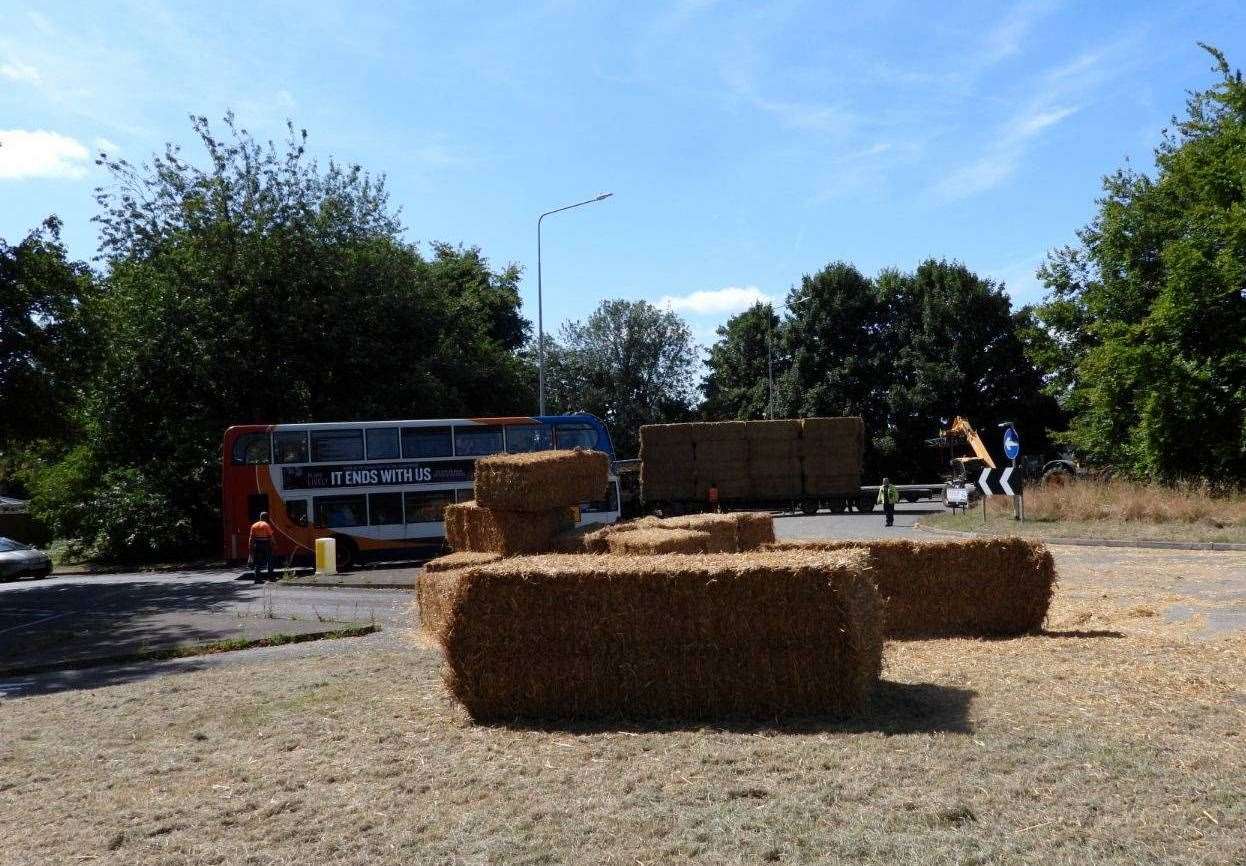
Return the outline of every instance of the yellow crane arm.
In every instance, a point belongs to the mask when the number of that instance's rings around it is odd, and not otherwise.
[[[957,416],[948,430],[943,432],[943,436],[961,436],[966,440],[977,457],[981,459],[985,465],[992,469],[997,468],[993,459],[980,437],[966,418]]]

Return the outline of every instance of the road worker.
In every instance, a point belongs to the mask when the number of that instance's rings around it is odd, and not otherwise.
[[[883,505],[885,517],[885,527],[892,527],[894,522],[895,505],[899,498],[899,493],[897,488],[891,484],[889,478],[884,477],[879,492],[877,502]]]
[[[266,568],[268,581],[274,579],[273,537],[274,531],[269,521],[269,516],[267,512],[261,512],[257,521],[252,524],[250,530],[249,543],[254,579],[257,584],[264,579],[261,575],[261,569]]]

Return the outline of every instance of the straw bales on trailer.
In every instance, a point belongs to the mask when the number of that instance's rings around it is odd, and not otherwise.
[[[881,671],[882,626],[877,591],[864,573],[865,555],[858,552],[795,551],[697,556],[542,556],[510,559],[447,573],[457,580],[446,613],[425,624],[446,652],[448,688],[474,719],[642,717],[695,718],[847,714],[861,709]]]
[[[870,556],[870,573],[886,605],[887,637],[905,639],[963,636],[1013,636],[1039,631],[1047,615],[1056,582],[1054,560],[1044,545],[1015,537],[1009,538],[924,542],[900,540],[861,541],[819,540],[785,541],[770,545],[770,549],[788,551],[834,551],[857,548],[866,550]]]
[[[863,419],[853,417],[713,422],[641,426],[641,481],[646,501],[707,500],[710,486],[717,486],[720,500],[793,500],[806,497],[855,494],[859,487],[864,443]]]
[[[477,462],[474,484],[475,501],[482,507],[500,510],[532,512],[606,499],[610,458],[602,452],[577,449],[532,452],[491,456]]]

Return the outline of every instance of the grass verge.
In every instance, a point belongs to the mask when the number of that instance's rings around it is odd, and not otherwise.
[[[946,513],[922,517],[921,523],[935,528],[991,535],[1017,535],[1029,538],[1055,539],[1062,538],[1086,538],[1125,541],[1162,541],[1196,543],[1246,543],[1246,527],[1234,526],[1220,527],[1198,524],[1176,523],[1149,523],[1115,520],[1053,520],[1035,519],[1030,514],[1027,495],[1027,510],[1025,522],[1014,521],[1011,510],[1002,513],[997,504],[988,508],[987,521],[983,521],[981,506],[962,513]],[[997,497],[1002,503],[1005,497]]]
[[[1240,862],[1246,827],[1246,686],[1246,637],[1202,640],[1164,615],[1169,604],[1200,599],[1246,571],[1246,554],[1085,548],[1057,552],[1061,581],[1045,634],[1013,639],[892,642],[884,682],[868,712],[846,723],[814,719],[783,725],[613,724],[535,727],[471,725],[444,695],[436,653],[420,645],[378,641],[301,657],[154,677],[103,688],[6,700],[0,751],[0,862],[255,863],[634,863],[1099,864]]]

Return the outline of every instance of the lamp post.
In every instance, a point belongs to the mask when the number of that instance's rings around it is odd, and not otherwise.
[[[774,398],[773,361],[773,340],[774,330],[772,325],[768,329],[767,349],[768,353],[768,383],[769,389],[768,412],[768,418],[773,420]],[[773,310],[775,314],[782,309],[787,309],[792,312],[792,307],[786,302],[782,304],[773,305]],[[798,303],[794,301],[790,303]]]
[[[593,198],[551,210],[541,214],[538,219],[538,374],[539,415],[545,416],[544,374],[544,343],[543,320],[542,267],[541,260],[541,228],[543,219],[547,216],[567,210],[589,204],[602,201],[612,196],[612,193],[603,193]]]

